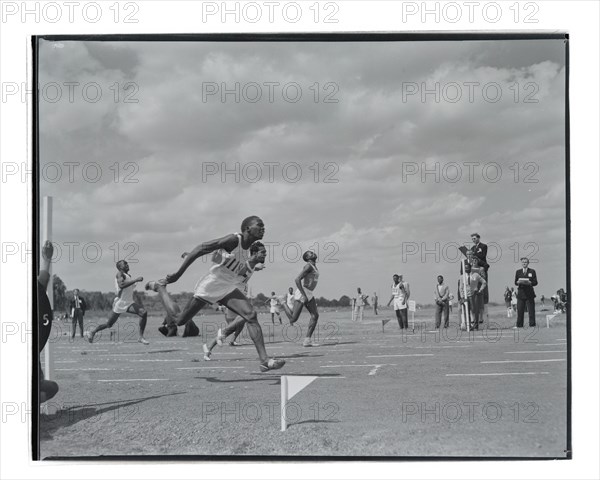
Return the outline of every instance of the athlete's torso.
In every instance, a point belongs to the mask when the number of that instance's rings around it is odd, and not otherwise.
[[[116,293],[117,297],[124,301],[129,301],[133,302],[133,296],[135,288],[135,283],[123,289],[120,289],[118,280],[115,277],[115,285]],[[127,282],[131,279],[131,275],[124,272],[123,273]]]
[[[311,272],[306,275],[303,280],[303,287],[311,291],[315,289],[317,285],[319,277],[319,271],[315,265],[309,264],[312,267]]]
[[[405,298],[406,294],[404,290],[400,288],[403,284],[403,282],[399,282],[398,284],[393,284],[392,287],[392,293],[395,299],[399,300],[403,302]]]
[[[213,274],[237,283],[247,283],[252,273],[246,266],[246,263],[250,257],[249,250],[242,248],[242,238],[241,234],[237,233],[235,234],[238,238],[238,244],[232,251],[225,255],[221,263],[212,266],[210,270]]]

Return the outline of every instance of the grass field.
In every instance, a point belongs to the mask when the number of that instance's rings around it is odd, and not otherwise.
[[[202,338],[164,338],[156,331],[163,318],[150,317],[147,330],[148,347],[135,342],[137,319],[123,316],[119,321],[116,341],[111,342],[107,331],[92,345],[77,337],[72,343],[57,324],[52,342],[54,377],[61,389],[52,401],[60,410],[57,414],[40,416],[41,457],[120,455],[452,456],[565,457],[567,430],[567,352],[565,315],[555,317],[547,330],[545,316],[538,308],[538,329],[512,330],[515,318],[507,319],[503,306],[490,308],[490,327],[476,333],[459,332],[455,307],[450,329],[435,333],[432,310],[417,311],[415,332],[401,333],[394,318],[382,329],[381,319],[392,318],[393,312],[385,309],[376,318],[370,311],[362,324],[352,323],[349,310],[322,312],[317,333],[321,347],[305,348],[300,344],[309,318],[304,313],[297,328],[271,324],[270,315],[260,315],[269,354],[288,361],[282,371],[259,373],[256,350],[246,335],[242,337],[243,346],[216,348],[211,362],[202,361]],[[290,401],[287,432],[280,432],[280,378],[281,374],[320,376]],[[221,321],[221,316],[196,317],[203,337],[212,338]],[[86,323],[103,318],[86,318]]]

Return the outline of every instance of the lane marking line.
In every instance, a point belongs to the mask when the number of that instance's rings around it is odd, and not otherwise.
[[[152,379],[105,379],[97,380],[95,381],[102,382],[125,382],[146,381],[167,381],[170,379],[159,378],[156,378]]]
[[[392,357],[419,357],[430,356],[434,356],[434,354],[388,354],[384,355],[370,355],[365,357],[368,358],[373,358]]]
[[[528,354],[549,353],[567,353],[567,351],[565,350],[556,350],[554,351],[540,350],[538,351],[519,351],[505,352],[505,354],[521,354],[519,353]]]
[[[454,374],[446,374],[446,376],[504,376],[527,375],[545,375],[550,373],[548,372],[505,372],[501,373],[476,373]]]
[[[529,363],[552,362],[564,362],[567,360],[565,359],[538,359],[534,360],[512,360],[490,361],[483,361],[479,363],[486,364],[491,364],[514,363]]]

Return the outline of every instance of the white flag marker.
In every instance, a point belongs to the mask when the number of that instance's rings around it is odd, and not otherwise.
[[[384,333],[384,327],[390,320],[391,322],[391,318],[385,318],[387,319],[382,319],[382,333]]]
[[[287,427],[286,410],[287,402],[308,385],[318,378],[317,376],[281,376],[281,431],[285,431]]]

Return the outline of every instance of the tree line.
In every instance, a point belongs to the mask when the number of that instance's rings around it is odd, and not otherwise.
[[[107,311],[111,309],[113,301],[116,296],[114,292],[84,291],[80,291],[80,295],[85,299],[88,310]],[[69,290],[61,278],[57,275],[53,275],[54,311],[58,313],[69,313],[69,307],[70,301],[73,296],[73,290]],[[163,312],[164,309],[157,295],[137,291],[136,294],[148,312]],[[317,304],[322,307],[334,308],[341,307],[350,307],[352,301],[350,297],[345,295],[338,299],[329,300],[323,297],[317,298]],[[180,305],[185,305],[194,294],[190,292],[171,294],[174,301]],[[259,292],[255,297],[251,299],[253,306],[259,308],[264,306],[271,297]]]

